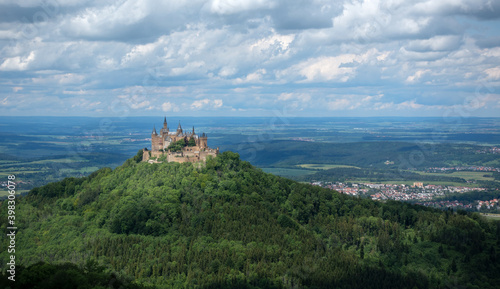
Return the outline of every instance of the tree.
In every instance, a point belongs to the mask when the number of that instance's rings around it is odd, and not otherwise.
[[[450,267],[450,268],[453,273],[457,272],[458,268],[457,270],[457,264],[455,259],[453,259],[451,264]]]
[[[177,152],[182,150],[186,145],[186,140],[184,139],[180,139],[182,140],[179,140],[170,144],[167,149],[171,151],[172,152]]]

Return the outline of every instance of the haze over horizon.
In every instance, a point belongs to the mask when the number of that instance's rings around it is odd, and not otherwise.
[[[495,117],[500,116],[500,2],[483,0],[417,1],[309,1],[257,0],[167,1],[160,3],[151,0],[137,1],[70,1],[0,0],[0,115],[81,116],[271,116],[282,113],[290,117],[313,116],[386,116]]]

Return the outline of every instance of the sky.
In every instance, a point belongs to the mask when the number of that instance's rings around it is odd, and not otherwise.
[[[385,1],[267,0],[157,1],[153,0],[121,1],[97,0],[0,0],[0,115],[5,116],[182,116],[319,116],[323,117],[370,116],[500,117],[500,0],[389,0]]]

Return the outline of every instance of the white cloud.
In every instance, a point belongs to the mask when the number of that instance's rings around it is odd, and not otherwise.
[[[191,62],[186,64],[184,67],[180,67],[172,68],[171,71],[171,75],[176,76],[188,74],[192,74],[190,73],[196,74],[201,73],[205,71],[204,69],[205,63],[204,61],[194,61],[196,62]]]
[[[351,101],[347,99],[336,99],[336,100],[328,102],[328,109],[331,110],[342,110],[349,109],[350,105],[351,105]]]
[[[222,107],[223,103],[224,102],[220,99],[215,99],[213,102],[213,106],[214,108],[218,108]]]
[[[85,76],[83,75],[72,73],[66,73],[64,74],[57,74],[40,77],[38,77],[32,78],[32,82],[35,84],[40,84],[45,85],[54,84],[63,85],[78,84],[82,83],[85,79]]]
[[[150,12],[149,1],[136,1],[128,0],[101,7],[96,7],[88,8],[73,17],[65,24],[65,28],[69,34],[80,36],[100,37],[121,26],[125,26],[134,24],[145,18]]]
[[[301,102],[307,102],[311,100],[311,95],[307,93],[282,93],[278,96],[278,100],[285,101],[293,100],[297,100]]]
[[[439,35],[441,36],[430,37],[432,38],[421,40],[411,40],[407,46],[407,50],[411,50],[419,52],[428,51],[442,51],[455,50],[460,44],[461,38],[456,35]]]
[[[381,56],[381,60],[385,59],[385,53],[380,53],[375,48],[362,54],[342,54],[337,56],[313,58],[307,60],[293,66],[285,70],[278,72],[278,77],[297,76],[303,76],[305,82],[321,82],[325,81],[342,82],[346,82],[354,77],[358,66],[363,63],[373,61]]]
[[[62,93],[66,95],[85,95],[90,93],[84,90],[72,91],[64,90]]]
[[[192,110],[209,109],[217,109],[222,107],[223,103],[222,99],[217,99],[211,100],[207,98],[203,99],[194,101],[190,106]]]
[[[175,112],[179,111],[179,107],[176,105],[170,102],[164,102],[161,106],[162,111],[167,112]]]
[[[1,65],[0,66],[0,70],[3,71],[22,71],[27,70],[30,64],[31,63],[35,60],[35,56],[36,56],[34,51],[31,51],[28,56],[22,57],[18,56],[5,59]]]
[[[485,72],[488,76],[488,79],[499,80],[500,78],[500,68],[498,67],[493,67],[495,68],[490,68],[485,70]]]
[[[234,82],[235,84],[250,83],[260,82],[262,79],[263,75],[264,75],[268,72],[264,69],[260,69],[256,71],[249,74],[244,78],[237,78]]]
[[[291,68],[292,71],[296,70],[298,74],[306,78],[307,81],[331,81],[346,82],[355,72],[355,67],[349,66],[342,66],[345,64],[352,64],[356,58],[355,54],[345,54],[340,56],[330,57],[323,57],[310,59]]]
[[[332,97],[336,99],[327,102],[327,108],[330,110],[353,110],[362,108],[363,109],[372,109],[375,101],[380,100],[385,95],[381,94],[376,95],[350,95],[340,96],[334,95],[329,97]]]
[[[7,107],[11,106],[12,102],[10,101],[9,100],[10,97],[5,97],[0,101],[0,105]]]
[[[261,9],[269,9],[277,5],[274,0],[212,0],[210,4],[210,8],[211,12],[218,14],[231,14],[240,13],[246,11]]]
[[[405,80],[409,83],[414,83],[418,81],[423,75],[430,72],[429,68],[424,70],[420,70],[416,71],[414,75],[408,76],[409,77]]]
[[[236,72],[237,74],[237,69],[235,67],[231,67],[225,66],[226,67],[222,67],[219,72],[219,76],[224,77],[226,77],[234,75]]]

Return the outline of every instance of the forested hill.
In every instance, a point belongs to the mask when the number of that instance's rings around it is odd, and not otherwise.
[[[204,167],[175,163],[151,164],[140,162],[140,154],[115,169],[102,169],[85,178],[71,178],[34,189],[16,205],[16,217],[18,232],[16,239],[16,263],[19,267],[15,283],[1,277],[0,287],[25,288],[78,288],[235,288],[451,288],[462,286],[469,288],[497,288],[500,281],[500,223],[487,221],[476,214],[456,213],[393,202],[383,203],[345,196],[330,190],[299,183],[262,172],[240,159],[236,153],[225,152],[214,159],[209,159]],[[0,225],[6,230],[8,206],[5,200],[0,207]],[[4,273],[10,253],[2,249],[0,263]],[[1,244],[7,244],[6,233],[0,236]]]

